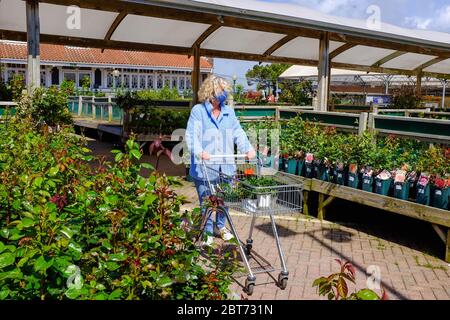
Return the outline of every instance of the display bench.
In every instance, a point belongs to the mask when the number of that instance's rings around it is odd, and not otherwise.
[[[304,192],[304,196],[303,213],[309,215],[311,210],[309,198],[310,192],[318,193],[317,216],[320,219],[324,219],[326,214],[326,207],[335,199],[341,199],[390,212],[429,222],[442,240],[446,244],[445,261],[450,263],[450,213],[449,211],[423,205],[408,201],[381,195],[328,182],[315,179],[311,179],[282,172],[278,172],[286,179],[294,183],[299,182],[303,184]]]

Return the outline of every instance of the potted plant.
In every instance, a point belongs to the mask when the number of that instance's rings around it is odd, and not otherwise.
[[[375,181],[375,193],[387,196],[389,193],[391,188],[392,180],[392,174],[388,170],[384,170],[376,176]]]
[[[277,181],[270,177],[261,177],[254,177],[244,178],[242,181],[248,192],[246,195],[248,196],[250,201],[247,201],[252,205],[256,204],[256,208],[262,209],[266,209],[271,207],[276,203],[278,194],[277,190],[271,187],[279,185]]]
[[[372,167],[370,166],[365,166],[362,170],[362,190],[369,192],[373,192],[374,188],[373,186],[374,184],[374,171]]]
[[[433,184],[433,188],[431,206],[445,210],[449,208],[450,188],[450,176],[445,177],[447,178],[439,178],[441,177],[436,178]]]

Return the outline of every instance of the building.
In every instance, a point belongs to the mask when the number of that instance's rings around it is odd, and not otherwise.
[[[60,45],[41,44],[41,86],[60,85],[64,79],[74,81],[77,87],[82,88],[82,78],[89,77],[92,89],[97,89],[104,92],[108,92],[115,88],[122,87],[133,90],[146,89],[161,89],[165,86],[172,88],[177,88],[179,92],[191,89],[191,76],[193,65],[193,58],[181,55],[121,50],[106,50],[76,47]],[[26,42],[0,41],[0,77],[3,82],[7,82],[16,74],[22,74],[26,79],[27,46]],[[213,59],[202,58],[200,67],[203,79],[213,72]]]

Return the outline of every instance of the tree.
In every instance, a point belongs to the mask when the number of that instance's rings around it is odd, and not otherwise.
[[[246,76],[249,85],[257,84],[257,88],[258,90],[262,89],[266,89],[271,86],[274,86],[278,79],[281,74],[288,69],[292,65],[284,64],[275,64],[261,65],[257,64],[251,69],[247,71]]]
[[[281,94],[279,100],[281,102],[285,102],[294,104],[298,106],[310,105],[312,104],[313,90],[311,81],[303,81],[301,82],[288,82],[280,83]]]

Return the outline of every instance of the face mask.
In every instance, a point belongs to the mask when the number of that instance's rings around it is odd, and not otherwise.
[[[224,92],[220,94],[220,95],[216,97],[216,100],[220,103],[218,104],[223,105],[226,101],[228,97],[228,93],[226,91],[222,91]]]

